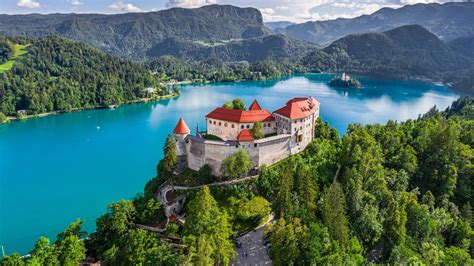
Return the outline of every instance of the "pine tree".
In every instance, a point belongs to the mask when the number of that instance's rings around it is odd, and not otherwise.
[[[334,182],[330,187],[325,190],[323,198],[323,205],[322,210],[323,220],[325,225],[328,229],[331,238],[338,241],[342,247],[349,247],[349,231],[348,222],[346,214],[346,207],[344,194],[342,189],[338,182]]]
[[[177,150],[176,143],[173,137],[169,134],[165,142],[165,146],[163,148],[163,152],[164,156],[162,160],[160,162],[158,166],[158,173],[160,176],[163,175],[167,176],[167,177],[172,173],[176,166],[177,162]]]

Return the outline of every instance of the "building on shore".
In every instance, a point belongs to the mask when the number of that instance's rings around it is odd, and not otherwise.
[[[193,170],[198,170],[207,163],[211,167],[214,175],[218,176],[222,161],[240,149],[246,150],[256,169],[264,165],[270,165],[299,152],[303,151],[306,147],[313,140],[316,120],[319,116],[319,102],[311,96],[306,98],[294,98],[289,100],[286,105],[272,112],[262,108],[255,99],[248,110],[240,110],[218,107],[206,115],[207,134],[217,140],[212,140],[201,134],[191,135],[188,127],[183,119],[179,120],[173,132],[177,145],[177,153],[180,163]],[[251,130],[256,123],[261,123],[264,135],[262,139],[255,139]]]

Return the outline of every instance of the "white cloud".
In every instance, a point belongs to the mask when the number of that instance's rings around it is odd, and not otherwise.
[[[134,5],[129,3],[120,2],[116,2],[109,6],[109,8],[110,8],[126,12],[138,12],[142,10],[138,7]]]
[[[76,6],[81,5],[84,3],[79,0],[68,0],[68,2],[72,5]]]
[[[277,21],[284,20],[296,22],[300,22],[320,20],[326,20],[340,18],[351,18],[366,14],[370,14],[381,8],[386,7],[398,8],[406,4],[427,3],[434,2],[443,3],[451,0],[357,0],[353,1],[347,0],[267,0],[263,1],[249,0],[216,0],[220,4],[231,4],[245,7],[249,6],[257,8],[261,11],[264,21]],[[190,2],[185,0],[169,0],[167,1],[186,2]]]
[[[204,6],[206,5],[217,4],[217,0],[168,0],[168,2],[164,5],[169,8],[175,7],[192,8],[194,8]]]
[[[20,0],[17,2],[17,6],[19,7],[34,8],[39,8],[41,7],[40,3],[34,0]]]

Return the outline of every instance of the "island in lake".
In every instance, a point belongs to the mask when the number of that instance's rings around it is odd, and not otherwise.
[[[328,84],[331,86],[346,88],[361,88],[362,86],[359,80],[355,79],[344,73],[343,72],[341,76],[336,76],[332,79],[330,81]]]

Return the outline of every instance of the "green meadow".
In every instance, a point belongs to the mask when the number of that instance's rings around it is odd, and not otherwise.
[[[29,52],[27,50],[28,45],[15,44],[14,47],[14,54],[11,60],[8,61],[2,64],[0,64],[0,73],[4,73],[6,71],[10,70],[13,66],[16,60],[23,55]]]

